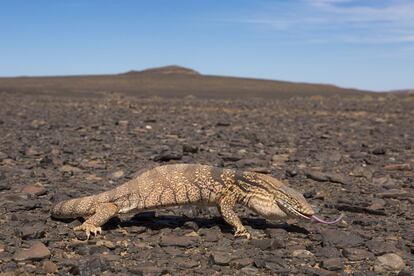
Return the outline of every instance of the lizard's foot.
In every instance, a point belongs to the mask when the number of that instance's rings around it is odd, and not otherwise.
[[[74,228],[74,231],[85,231],[87,237],[87,241],[89,238],[91,233],[95,235],[103,233],[101,227],[97,227],[91,224],[87,223],[83,223],[83,224]]]
[[[252,237],[250,233],[245,229],[241,229],[243,230],[237,230],[234,235],[236,237],[242,237],[247,239],[251,239]]]

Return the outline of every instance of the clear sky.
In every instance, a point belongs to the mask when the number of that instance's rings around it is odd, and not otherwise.
[[[147,0],[26,0],[0,1],[0,76],[91,74],[114,73],[172,64],[186,66],[207,74],[239,76],[319,83],[330,83],[346,87],[379,90],[414,88],[414,0],[408,0],[281,0],[277,1],[253,0]]]

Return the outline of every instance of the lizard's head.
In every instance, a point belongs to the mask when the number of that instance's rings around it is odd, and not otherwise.
[[[314,211],[310,204],[306,200],[301,193],[287,186],[275,178],[265,175],[249,173],[242,176],[242,183],[249,184],[251,185],[251,195],[248,201],[248,206],[258,213],[266,218],[271,219],[289,217],[295,217],[307,219],[327,224],[337,223],[343,217],[341,216],[333,221],[326,221],[316,216]]]
[[[287,186],[283,185],[277,189],[274,193],[274,199],[279,208],[289,216],[298,217],[303,218],[310,219],[315,213],[312,207],[306,200],[301,193]]]

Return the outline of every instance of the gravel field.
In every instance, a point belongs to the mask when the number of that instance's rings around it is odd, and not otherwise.
[[[414,269],[414,98],[410,96],[326,96],[270,98],[221,99],[134,97],[113,93],[90,96],[65,96],[16,93],[0,93],[0,271],[6,275],[47,273],[85,275],[137,274],[142,275],[353,275],[413,275]],[[285,221],[267,221],[241,206],[237,210],[248,229],[257,237],[253,240],[235,239],[231,229],[222,219],[215,208],[187,206],[119,216],[105,224],[102,235],[85,241],[85,234],[71,230],[82,220],[59,221],[50,218],[49,210],[54,203],[64,199],[94,194],[114,187],[132,178],[141,170],[168,163],[199,163],[271,174],[303,193],[323,218],[332,219],[343,213],[345,218],[337,225],[323,225],[297,219]]]

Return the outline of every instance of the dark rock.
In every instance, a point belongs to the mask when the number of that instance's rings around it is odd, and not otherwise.
[[[356,177],[359,177],[364,178],[368,180],[371,180],[373,176],[373,170],[366,166],[362,166],[358,165],[359,166],[354,167],[350,173],[349,175]]]
[[[219,240],[219,236],[214,230],[210,229],[206,230],[208,231],[199,231],[199,232],[202,236],[203,239],[208,242],[217,242]]]
[[[237,154],[225,153],[221,153],[218,155],[220,155],[223,161],[230,162],[234,162],[238,161],[242,159],[242,156],[236,155]]]
[[[288,237],[288,233],[285,229],[279,228],[267,228],[265,231],[266,234],[270,237],[274,239],[284,240]]]
[[[9,190],[11,189],[10,185],[5,181],[6,177],[0,170],[0,192],[2,191]]]
[[[337,248],[333,247],[321,247],[323,248],[319,248],[315,251],[315,255],[320,258],[339,258],[341,255],[340,251]]]
[[[2,152],[0,152],[0,161],[1,161],[8,158],[9,157],[6,153]]]
[[[181,160],[183,156],[183,154],[182,152],[174,151],[165,151],[155,156],[153,160],[157,162],[166,162],[172,160]]]
[[[183,152],[188,153],[197,153],[199,149],[197,146],[192,145],[188,144],[184,144],[183,147]]]
[[[343,269],[343,264],[340,258],[328,258],[330,259],[323,260],[321,264],[322,267],[328,270],[333,271],[338,271]]]
[[[286,171],[286,175],[290,177],[296,177],[294,176],[298,175],[298,171],[295,169],[287,169]]]
[[[324,247],[325,246],[334,246],[342,248],[353,247],[360,245],[364,242],[364,240],[359,234],[350,232],[347,232],[335,229],[329,229],[321,232]]]
[[[109,248],[104,246],[90,246],[89,249],[89,254],[92,255],[96,255],[104,253],[107,253]]]
[[[183,227],[189,229],[191,229],[195,231],[198,231],[199,227],[194,221],[188,221],[184,223]]]
[[[160,246],[164,247],[167,246],[188,247],[190,247],[194,246],[198,243],[199,239],[198,237],[177,236],[173,235],[167,235],[162,237],[160,242]]]
[[[107,270],[108,268],[106,261],[99,257],[93,257],[89,259],[81,266],[81,275],[98,275]]]
[[[161,275],[165,273],[166,275],[166,273],[165,269],[159,267],[154,265],[143,265],[145,266],[137,267],[129,267],[128,270],[130,272],[133,274],[140,275],[147,275],[156,276]]]
[[[254,262],[255,267],[260,268],[265,268],[266,266],[266,261],[262,259],[255,259]]]
[[[53,159],[48,156],[44,156],[39,162],[39,164],[41,167],[46,169],[47,168],[53,164]]]
[[[358,213],[363,213],[377,215],[385,216],[386,214],[384,210],[380,210],[376,209],[363,207],[354,205],[344,204],[334,204],[335,209],[339,210],[340,211],[344,211]]]
[[[37,200],[33,200],[27,199],[28,200],[16,202],[12,204],[8,204],[6,208],[7,208],[7,210],[11,212],[24,211],[35,210],[33,209],[41,208],[42,206],[41,202]]]
[[[374,148],[376,149],[372,150],[372,154],[377,155],[385,155],[386,153],[386,149],[382,147],[378,148]]]
[[[412,269],[408,268],[406,268],[402,270],[396,275],[399,276],[410,276],[414,275],[414,269],[410,268]]]
[[[306,198],[314,198],[316,195],[316,191],[314,190],[310,190],[308,191],[307,191],[302,195]]]
[[[376,255],[382,255],[386,253],[390,253],[398,251],[397,250],[397,248],[393,245],[389,243],[387,243],[382,240],[377,240],[373,239],[366,242],[365,244],[368,248],[370,252],[374,253]]]
[[[39,242],[35,242],[30,248],[26,249],[20,249],[16,252],[14,256],[14,260],[18,261],[31,260],[39,260],[50,257],[50,251],[43,243]]]
[[[214,264],[221,265],[229,265],[229,264],[232,259],[229,253],[225,252],[214,252],[211,254],[211,258]]]
[[[46,232],[46,226],[43,224],[36,224],[31,226],[29,225],[25,225],[17,230],[19,231],[19,235],[22,239],[26,240],[35,239],[40,239],[44,237]]]
[[[374,271],[378,273],[383,273],[391,271],[400,271],[405,268],[405,263],[403,259],[398,255],[393,253],[390,253],[377,257],[377,259],[374,266]]]
[[[171,260],[171,263],[181,268],[188,269],[196,267],[197,267],[201,264],[199,262],[188,258],[175,258]]]
[[[238,259],[235,259],[230,261],[230,266],[235,268],[238,269],[248,266],[253,264],[253,259],[251,258],[242,258]]]
[[[286,247],[285,246],[285,243],[282,241],[278,239],[271,239],[265,238],[267,239],[254,239],[250,241],[252,245],[262,250],[273,250]]]

